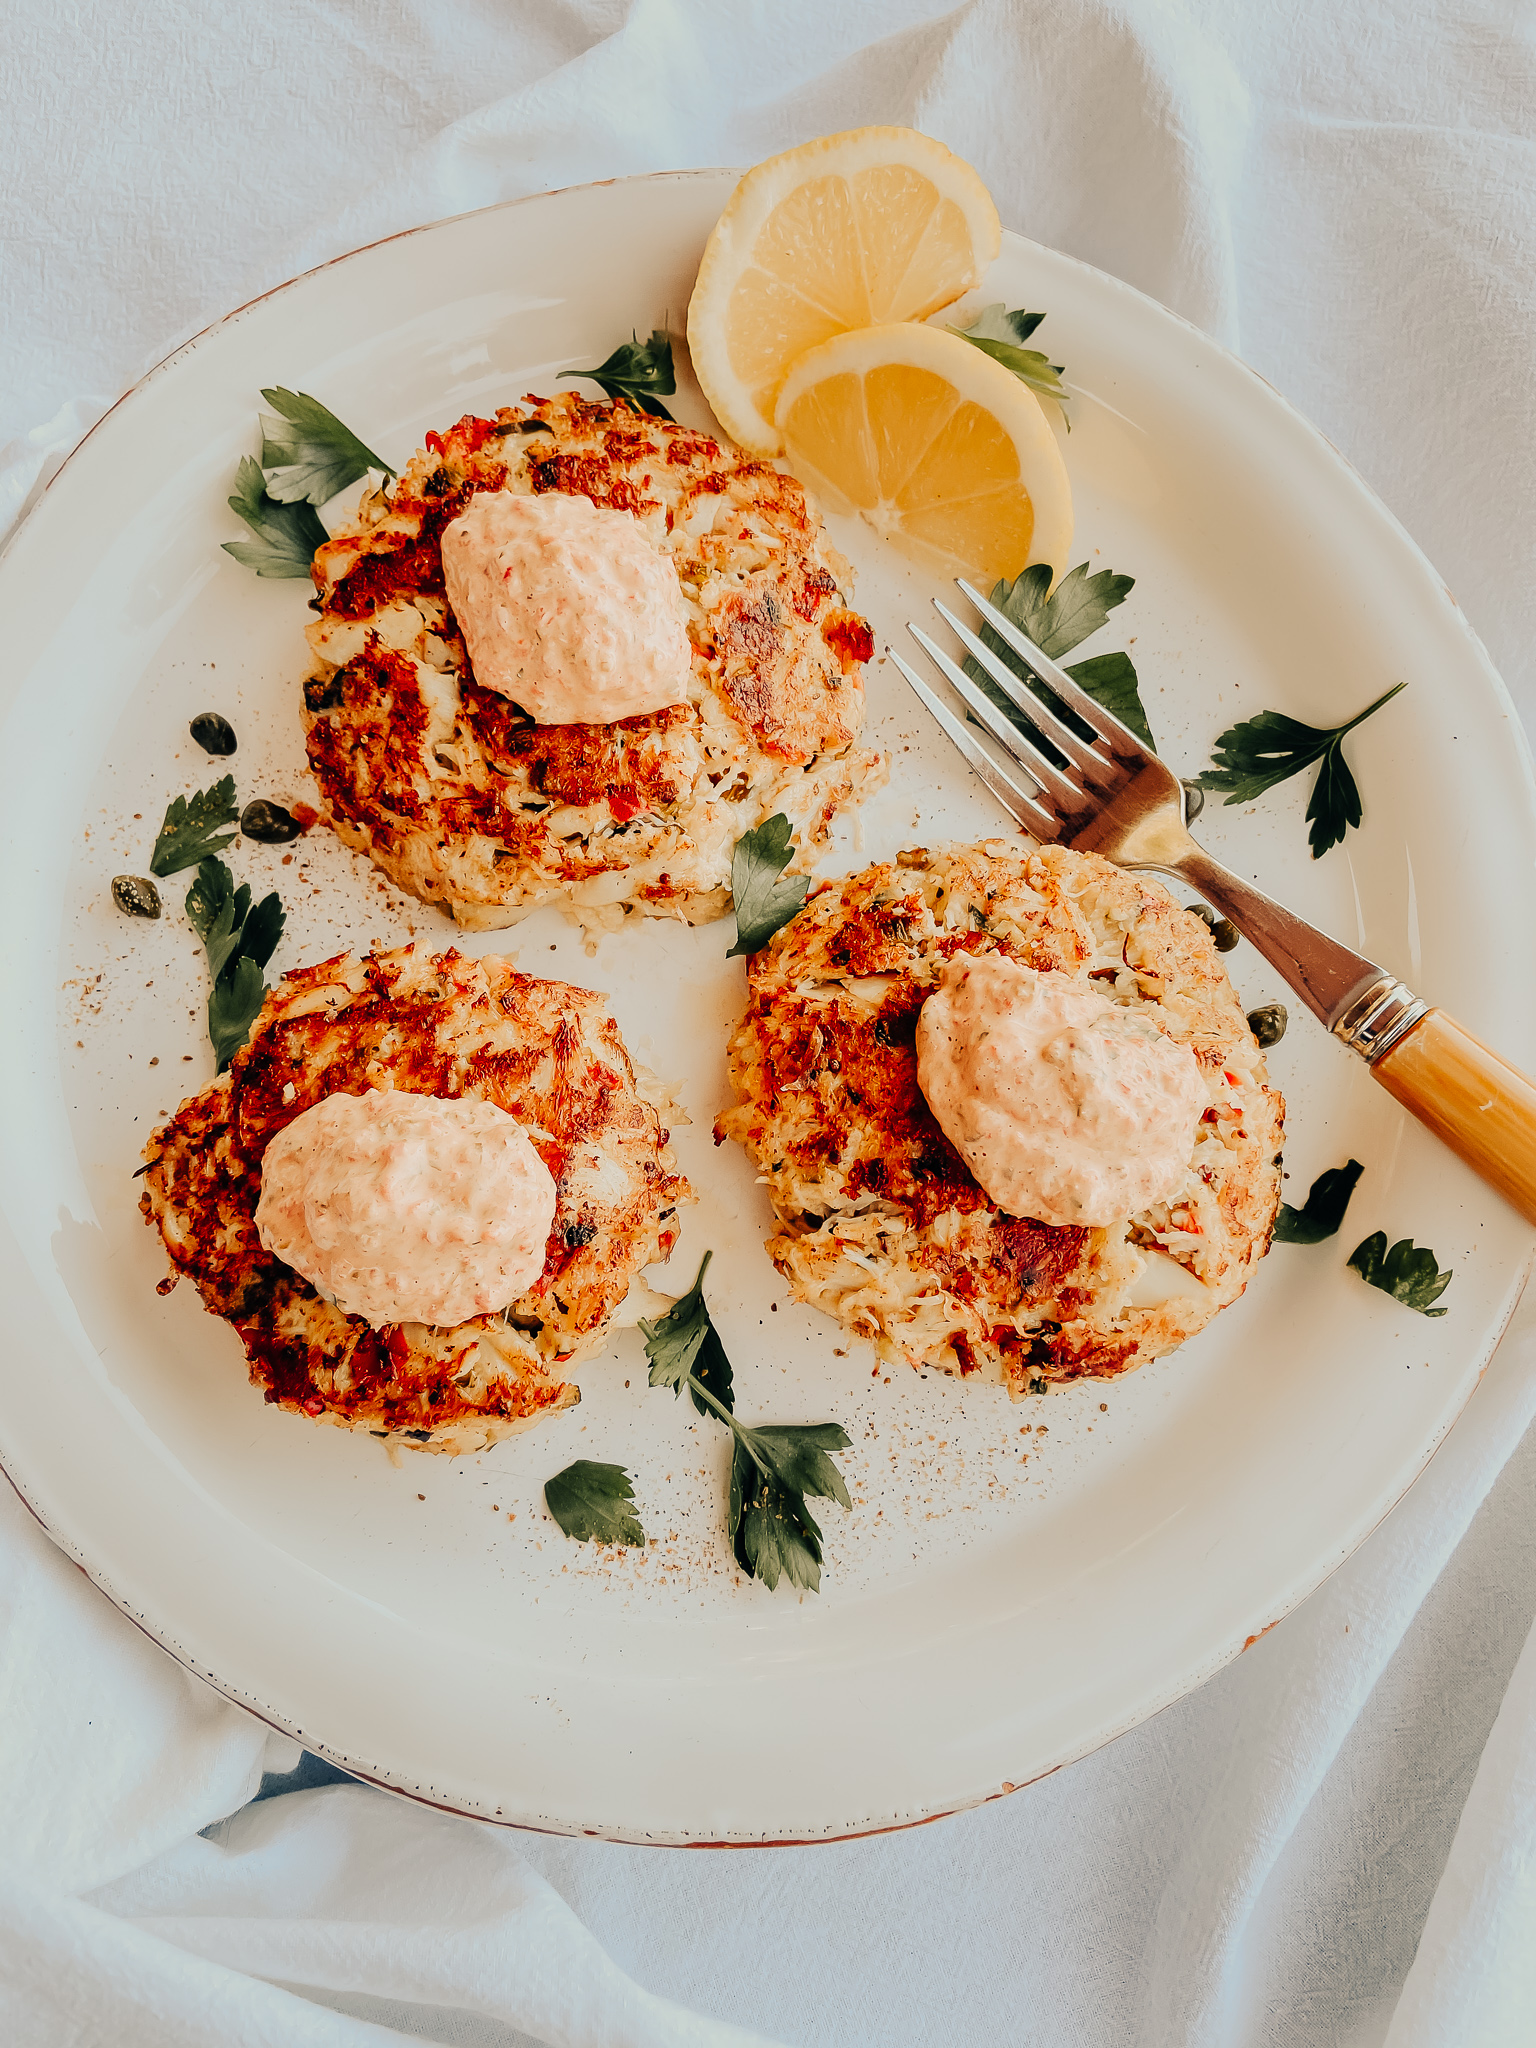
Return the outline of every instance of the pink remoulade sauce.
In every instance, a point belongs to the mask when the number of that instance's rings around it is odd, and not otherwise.
[[[372,1091],[361,1097],[334,1093],[303,1112],[271,1140],[264,1156],[256,1222],[262,1244],[343,1309],[377,1326],[408,1321],[447,1327],[504,1308],[526,1291],[543,1270],[557,1199],[555,1182],[522,1126],[505,1110],[476,1098],[443,1099],[402,1091]]]
[[[919,1085],[937,1121],[991,1200],[1007,1213],[1057,1225],[1102,1226],[1141,1211],[1175,1191],[1189,1167],[1198,1122],[1210,1099],[1193,1053],[1136,1012],[1109,1000],[1088,982],[1055,972],[1038,972],[995,952],[954,957],[920,1012],[916,1035]]]
[[[608,723],[687,702],[692,666],[685,605],[674,567],[648,543],[634,515],[558,491],[535,496],[494,491],[478,493],[442,534],[442,549],[447,595],[465,639],[476,683],[511,698],[541,724]]]

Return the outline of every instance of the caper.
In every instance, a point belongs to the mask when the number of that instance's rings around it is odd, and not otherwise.
[[[125,915],[157,920],[162,914],[161,897],[154,881],[148,878],[123,874],[114,877],[111,883],[111,893],[116,906]]]
[[[236,735],[228,720],[216,712],[203,712],[190,721],[190,734],[206,753],[216,756],[231,756],[237,749]]]
[[[1285,1005],[1277,1002],[1258,1007],[1247,1014],[1247,1022],[1259,1046],[1267,1049],[1279,1043],[1286,1033],[1288,1022],[1288,1012]]]
[[[1204,921],[1211,933],[1213,943],[1219,952],[1229,952],[1238,945],[1241,935],[1231,921],[1221,917],[1207,905],[1198,904],[1188,906],[1192,914]]]
[[[1205,791],[1196,781],[1185,779],[1181,784],[1184,794],[1185,822],[1189,824],[1194,822],[1202,813],[1205,801]]]
[[[240,830],[248,838],[265,843],[283,843],[297,838],[303,829],[298,820],[283,806],[267,799],[256,799],[246,805],[240,816]]]

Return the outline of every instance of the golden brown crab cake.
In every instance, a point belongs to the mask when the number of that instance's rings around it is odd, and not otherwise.
[[[885,757],[856,746],[863,720],[863,667],[874,649],[869,625],[846,604],[852,576],[797,480],[679,424],[565,393],[434,433],[394,486],[364,498],[357,518],[315,553],[318,617],[308,631],[319,665],[303,694],[308,750],[330,824],[405,889],[477,930],[506,926],[541,904],[555,903],[591,929],[613,928],[634,911],[705,923],[729,908],[729,868],[736,839],[779,810],[796,823],[803,860],[824,842],[835,815],[884,781]],[[687,614],[693,666],[689,703],[607,725],[538,726],[504,696],[477,686],[445,594],[440,535],[477,492],[567,492],[634,514],[644,537],[675,567]]]
[[[915,852],[815,890],[802,913],[749,962],[749,1006],[730,1044],[730,1074],[739,1102],[716,1121],[716,1139],[738,1138],[758,1166],[779,1221],[766,1247],[795,1294],[874,1342],[882,1359],[1005,1380],[1015,1398],[1058,1379],[1119,1374],[1182,1343],[1239,1293],[1267,1247],[1279,1198],[1283,1104],[1204,925],[1155,880],[1120,870],[1096,855],[996,842]],[[1087,978],[1110,999],[1136,1009],[1196,1054],[1209,1096],[1182,1186],[1165,1203],[1107,1228],[1057,1227],[998,1211],[939,1127],[918,1086],[914,1035],[918,1013],[950,956],[995,949],[1039,971]]]
[[[150,1141],[141,1210],[162,1234],[173,1268],[162,1292],[188,1274],[211,1311],[229,1321],[245,1343],[252,1381],[281,1407],[418,1448],[455,1453],[478,1450],[580,1400],[565,1372],[600,1348],[642,1265],[669,1257],[679,1231],[678,1204],[694,1199],[602,995],[521,974],[500,957],[426,956],[409,947],[359,958],[346,955],[289,974],[266,998],[249,1040],[224,1076],[185,1104]],[[522,1122],[557,1184],[557,1204],[540,1279],[504,1311],[441,1329],[410,1322],[377,1328],[337,1308],[262,1245],[254,1222],[264,1151],[274,1135],[324,1096],[376,1088],[491,1101]]]

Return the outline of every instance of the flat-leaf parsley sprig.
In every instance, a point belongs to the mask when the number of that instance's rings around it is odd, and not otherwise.
[[[829,1453],[851,1446],[846,1432],[837,1423],[746,1427],[735,1418],[729,1363],[704,1301],[703,1282],[712,1254],[706,1252],[692,1288],[657,1320],[640,1319],[653,1387],[671,1386],[676,1396],[686,1386],[700,1414],[711,1413],[733,1432],[728,1524],[734,1554],[743,1571],[774,1589],[782,1576],[804,1591],[820,1588],[821,1530],[806,1506],[807,1498],[830,1498],[851,1509],[846,1483]]]
[[[315,550],[329,538],[326,530],[312,506],[304,502],[282,503],[268,496],[263,472],[254,458],[247,456],[240,461],[236,489],[227,502],[256,537],[253,541],[223,542],[223,550],[264,578],[309,578]]]
[[[1352,1158],[1342,1167],[1327,1169],[1313,1181],[1304,1205],[1298,1209],[1282,1202],[1279,1207],[1273,1233],[1274,1242],[1314,1245],[1335,1235],[1340,1228],[1354,1189],[1364,1170],[1362,1164]]]
[[[1202,789],[1225,792],[1227,805],[1246,803],[1316,763],[1320,764],[1305,814],[1310,827],[1309,840],[1314,860],[1344,840],[1347,829],[1360,826],[1363,812],[1357,783],[1345,759],[1341,745],[1345,737],[1407,686],[1400,681],[1352,718],[1333,728],[1316,728],[1279,712],[1265,711],[1220,733],[1213,750],[1213,765],[1195,779]]]
[[[261,463],[267,496],[281,503],[305,502],[319,507],[372,469],[390,477],[396,473],[321,403],[309,395],[276,387],[263,389],[261,395],[280,417],[260,415],[263,440]]]
[[[1071,430],[1067,410],[1070,395],[1061,381],[1063,366],[1051,364],[1043,352],[1023,347],[1046,316],[1020,309],[1010,311],[1000,302],[985,308],[967,328],[951,327],[951,331],[997,360],[1038,396],[1049,398],[1061,407],[1064,424]]]
[[[274,386],[260,393],[276,414],[261,414],[262,458],[242,457],[230,506],[255,535],[255,540],[222,543],[224,550],[264,578],[309,578],[315,550],[330,537],[315,508],[373,469],[388,477],[396,473],[317,399]]]
[[[731,884],[738,929],[737,942],[728,950],[727,958],[756,952],[803,907],[809,884],[805,875],[779,879],[793,856],[794,844],[790,820],[780,812],[742,836],[733,851]]]
[[[553,1518],[566,1535],[575,1540],[639,1547],[645,1543],[644,1531],[634,1507],[633,1491],[629,1475],[622,1466],[579,1459],[545,1483],[545,1501]]]
[[[239,815],[233,775],[227,775],[207,790],[195,791],[190,798],[177,795],[167,806],[150,861],[151,874],[164,878],[196,865],[230,845],[237,834],[232,830],[225,832],[220,828],[236,825]]]
[[[622,343],[599,367],[564,369],[559,377],[584,377],[596,382],[610,398],[624,398],[641,411],[653,417],[671,421],[673,416],[660,402],[660,396],[675,394],[676,386],[670,338],[663,329],[654,329],[646,343],[641,343],[633,330],[631,343]]]
[[[201,862],[185,899],[186,914],[205,946],[212,985],[208,1006],[208,1029],[220,1074],[226,1069],[235,1051],[245,1044],[267,990],[263,972],[279,942],[286,918],[275,891],[252,907],[250,885],[235,886],[232,873],[224,861],[208,857]]]
[[[1067,573],[1052,592],[1050,566],[1038,563],[1023,571],[1010,588],[1007,601],[1001,608],[1044,653],[1056,661],[1102,627],[1111,611],[1124,602],[1134,587],[1135,578],[1108,570],[1091,572],[1086,561]]]
[[[1371,1285],[1388,1294],[1404,1305],[1430,1318],[1446,1315],[1446,1308],[1434,1306],[1451,1282],[1454,1269],[1440,1269],[1432,1249],[1415,1246],[1408,1237],[1388,1247],[1386,1233],[1377,1230],[1357,1247],[1347,1263]]]
[[[1052,593],[1052,568],[1042,562],[1026,569],[1011,583],[1001,579],[991,592],[991,601],[1044,653],[1056,661],[1103,626],[1111,610],[1123,603],[1135,584],[1132,577],[1106,570],[1091,573],[1085,561],[1065,575]],[[1155,744],[1140,696],[1137,673],[1128,654],[1122,651],[1093,657],[1065,669],[1075,682],[1155,752]],[[1050,709],[1091,744],[1095,734],[1045,684],[1028,671],[1020,657],[990,628],[983,625],[980,637]],[[1014,724],[1018,724],[1060,766],[1062,757],[972,657],[965,658],[964,671]]]

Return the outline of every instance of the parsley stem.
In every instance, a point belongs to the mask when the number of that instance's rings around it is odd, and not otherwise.
[[[752,1458],[760,1473],[766,1478],[773,1478],[770,1469],[757,1453],[751,1440],[751,1434],[691,1371],[688,1376],[688,1385],[698,1399],[706,1403],[728,1426]]]
[[[1406,681],[1400,681],[1381,695],[1351,720],[1336,729],[1330,737],[1335,745],[1346,735],[1406,687]]]

